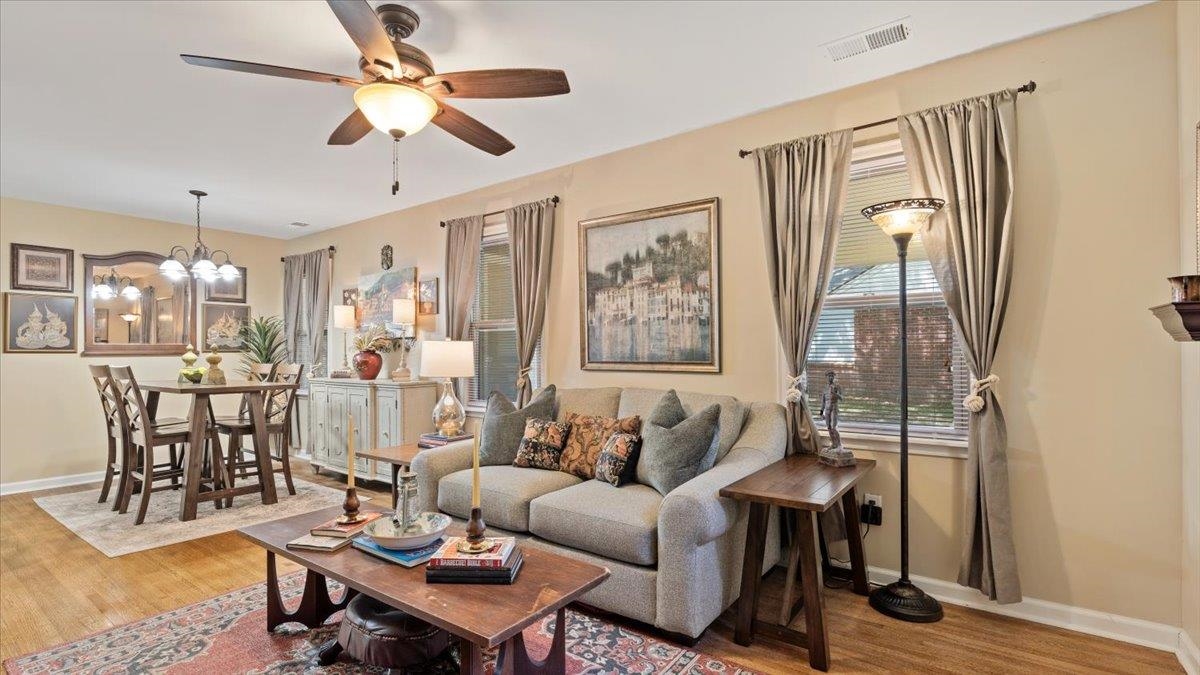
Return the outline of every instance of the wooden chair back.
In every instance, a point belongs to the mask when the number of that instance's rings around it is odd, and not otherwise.
[[[111,437],[120,438],[119,434],[124,432],[126,425],[124,418],[124,407],[121,401],[121,397],[114,382],[110,367],[106,365],[89,365],[88,368],[99,397],[107,432]]]
[[[254,382],[265,382],[271,380],[276,365],[272,363],[255,363],[250,365],[247,374],[247,380]],[[250,415],[249,410],[249,398],[243,395],[240,402],[238,416],[241,419],[249,419]]]
[[[271,381],[291,386],[277,390],[273,390],[266,396],[266,417],[269,424],[282,423],[285,429],[289,429],[292,412],[296,405],[295,397],[299,387],[299,382],[303,369],[302,364],[277,364]]]
[[[128,440],[133,443],[145,447],[154,447],[152,419],[131,367],[122,366],[110,368],[113,383],[120,397],[121,407],[124,412],[124,423]]]

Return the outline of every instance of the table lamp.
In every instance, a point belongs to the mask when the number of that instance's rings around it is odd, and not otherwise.
[[[356,308],[352,305],[334,305],[333,310],[333,319],[334,327],[343,331],[343,364],[341,369],[330,373],[330,377],[352,377],[352,372],[349,366],[347,354],[347,333],[356,329]]]
[[[463,406],[456,396],[452,379],[458,377],[475,377],[474,344],[470,341],[448,340],[428,340],[423,343],[420,372],[426,377],[443,378],[441,395],[433,410],[433,420],[436,428],[442,436],[451,437],[461,435],[466,417]]]
[[[400,340],[404,346],[400,351],[400,363],[390,374],[392,381],[402,381],[411,379],[412,375],[407,363],[410,351],[415,341],[416,302],[413,298],[393,299],[392,310],[392,323],[400,325],[402,333]]]
[[[906,259],[908,244],[912,238],[944,204],[943,200],[931,198],[914,198],[875,204],[862,210],[862,215],[877,224],[896,244],[899,263],[900,363],[900,482],[901,574],[898,581],[876,589],[869,595],[869,604],[879,612],[894,618],[911,622],[935,622],[943,619],[943,610],[939,602],[911,582],[909,574],[908,463],[908,386]]]

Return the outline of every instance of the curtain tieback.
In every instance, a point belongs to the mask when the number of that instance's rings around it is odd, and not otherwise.
[[[792,377],[786,390],[785,395],[785,400],[790,404],[797,404],[801,402],[806,393],[806,373],[801,375]]]
[[[993,385],[999,381],[998,375],[990,374],[981,380],[971,378],[970,383],[970,387],[971,393],[963,399],[963,404],[966,409],[973,413],[979,413],[985,408],[985,401],[981,394],[985,391],[989,390]]]
[[[516,381],[516,385],[518,389],[522,389],[529,385],[529,374],[531,371],[531,367],[523,367],[518,372],[518,377]]]

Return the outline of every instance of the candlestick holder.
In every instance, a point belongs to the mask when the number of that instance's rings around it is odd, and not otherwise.
[[[466,528],[467,534],[466,538],[459,541],[457,547],[459,552],[470,554],[480,554],[489,550],[490,544],[484,535],[486,529],[486,525],[482,517],[480,507],[473,507]]]
[[[360,501],[357,496],[355,487],[347,487],[345,494],[345,499],[342,506],[344,513],[338,517],[337,522],[341,524],[352,524],[360,521],[362,518],[359,512]]]

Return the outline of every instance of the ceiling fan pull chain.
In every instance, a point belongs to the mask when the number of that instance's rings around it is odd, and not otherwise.
[[[393,139],[392,154],[393,181],[392,188],[392,195],[394,196],[398,193],[399,187],[398,148],[399,141],[398,137]]]

